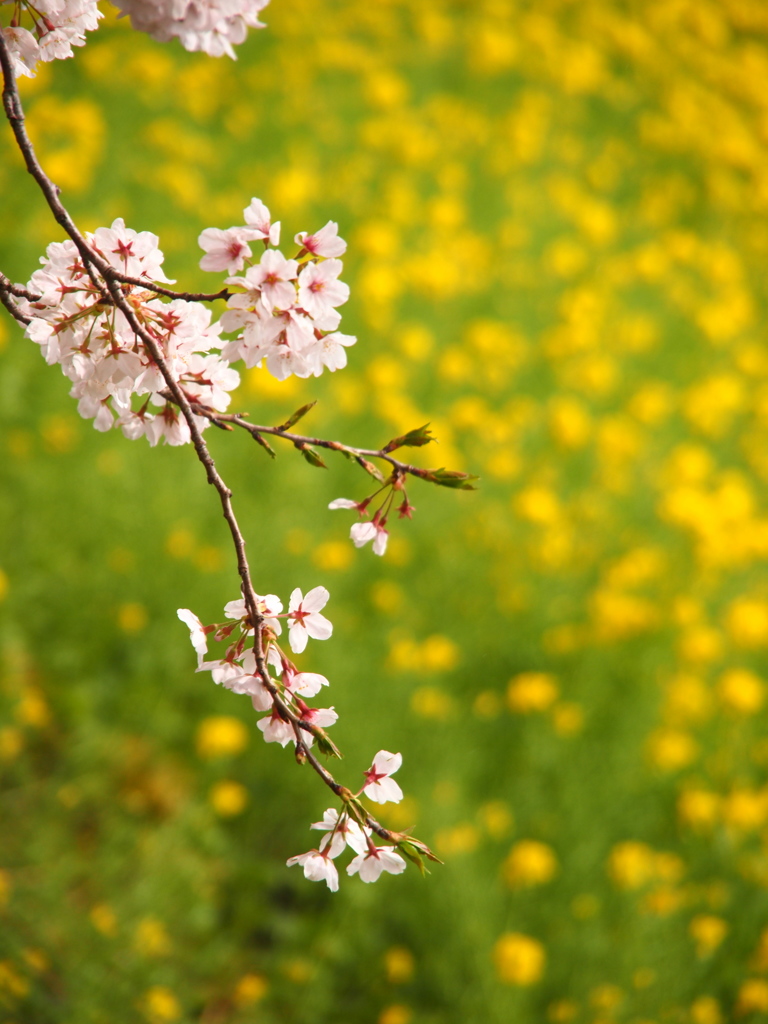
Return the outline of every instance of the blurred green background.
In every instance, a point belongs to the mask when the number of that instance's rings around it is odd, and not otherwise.
[[[150,449],[79,420],[65,380],[9,320],[0,320],[1,687],[0,1020],[5,1024],[184,1024],[438,1024],[719,1022],[768,1019],[768,577],[768,288],[768,8],[758,0],[526,0],[274,0],[233,63],[154,43],[110,18],[82,51],[21,84],[30,126],[44,163],[81,226],[91,230],[116,218],[159,234],[168,273],[186,287],[213,287],[197,267],[199,230],[238,223],[252,195],[267,202],[286,239],[335,219],[350,245],[343,278],[353,287],[341,327],[360,338],[345,372],[277,385],[262,371],[247,372],[234,402],[260,422],[279,422],[302,402],[318,399],[307,430],[369,446],[430,420],[441,446],[418,453],[423,462],[480,473],[483,488],[473,495],[413,485],[414,522],[395,524],[385,559],[351,547],[348,514],[325,510],[331,498],[364,496],[369,480],[342,459],[316,471],[288,449],[273,464],[248,438],[207,432],[246,529],[257,589],[281,595],[326,584],[334,638],[311,646],[300,664],[330,677],[343,780],[354,785],[378,748],[403,751],[404,804],[382,810],[391,827],[412,826],[446,861],[424,881],[414,869],[369,886],[344,876],[335,896],[284,863],[317,840],[307,827],[332,803],[312,774],[259,736],[249,705],[198,675],[178,606],[213,622],[239,589],[224,523],[190,449]],[[5,131],[0,132],[1,270],[24,282],[57,232]]]

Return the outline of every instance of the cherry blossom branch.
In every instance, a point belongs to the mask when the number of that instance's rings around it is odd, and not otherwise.
[[[210,302],[221,299],[226,301],[230,296],[230,291],[224,288],[215,293],[199,293],[175,291],[165,288],[145,279],[123,274],[111,267],[113,277],[121,283],[136,286],[163,296],[173,299],[180,299],[191,302]]]
[[[32,294],[22,287],[13,285],[6,276],[0,273],[0,301],[14,318],[21,323],[25,325],[30,324],[31,318],[25,315],[19,308],[15,298],[17,296],[21,298],[33,298]]]
[[[122,313],[135,338],[139,339],[165,383],[168,396],[179,409],[187,426],[196,455],[205,470],[207,479],[217,492],[235,550],[244,604],[253,634],[253,653],[258,677],[271,698],[274,713],[292,728],[295,739],[297,761],[308,762],[319,777],[344,803],[345,812],[379,836],[396,845],[408,857],[421,865],[420,854],[437,860],[425,845],[403,833],[394,833],[382,826],[347,788],[341,785],[316,757],[304,735],[309,733],[318,740],[325,753],[340,756],[322,728],[304,721],[292,709],[269,674],[265,656],[269,646],[267,619],[260,611],[246,552],[246,543],[234,511],[231,491],[219,472],[202,436],[195,414],[199,409],[190,400],[169,366],[159,342],[140,320],[138,313],[140,305],[132,303],[122,285],[133,285],[173,298],[206,301],[227,296],[226,290],[211,296],[172,292],[141,278],[129,277],[110,264],[96,247],[89,245],[60,199],[60,191],[43,170],[25,128],[24,115],[6,39],[0,31],[0,64],[3,74],[3,107],[28,171],[38,185],[55,219],[73,242],[100,302],[96,306],[114,305]],[[17,289],[4,276],[0,281],[0,298],[14,317],[24,323],[32,322],[16,306],[14,295],[28,300],[38,298],[25,289]],[[256,431],[281,436],[300,448],[308,443],[300,436],[287,433],[295,418],[278,428],[267,427]],[[347,452],[362,460],[366,450],[354,450],[333,442],[320,442],[320,446]],[[373,454],[395,464],[394,460],[383,449]],[[252,429],[242,417],[234,417],[236,425]],[[369,855],[380,856],[371,845],[369,839]],[[387,777],[379,774],[374,781]]]
[[[0,272],[0,288],[14,296],[27,299],[29,301],[37,301],[41,296],[31,292],[23,286],[13,283],[7,276]]]
[[[458,489],[475,489],[471,481],[478,479],[473,475],[452,471],[419,467],[393,457],[390,452],[400,447],[421,447],[436,440],[431,434],[427,424],[391,441],[381,449],[361,448],[333,440],[290,432],[284,425],[274,426],[254,424],[245,418],[248,413],[232,414],[218,413],[199,403],[193,402],[192,407],[194,412],[225,431],[234,425],[247,431],[274,456],[274,451],[263,443],[263,435],[278,437],[290,443],[304,454],[315,447],[337,452],[355,460],[371,475],[382,482],[383,478],[376,468],[368,460],[372,458],[383,460],[392,467],[393,477],[400,480],[409,475],[430,482]],[[288,421],[291,425],[317,403],[313,402],[297,411]],[[314,465],[325,468],[321,460],[310,459]]]
[[[102,290],[93,271],[93,253],[68,212],[59,199],[60,190],[45,173],[40,164],[26,130],[24,113],[17,87],[9,47],[4,35],[0,31],[0,65],[2,69],[4,86],[2,95],[4,111],[15,137],[16,142],[25,162],[27,170],[39,186],[56,221],[73,241],[81,255],[86,270],[97,292]]]

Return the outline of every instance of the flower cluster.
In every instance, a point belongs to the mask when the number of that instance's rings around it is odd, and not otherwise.
[[[133,28],[146,32],[155,39],[164,42],[177,37],[187,51],[202,51],[217,57],[226,54],[236,60],[233,46],[245,41],[248,28],[262,28],[266,26],[257,18],[269,0],[113,0],[123,14],[129,15]]]
[[[85,42],[85,32],[95,30],[102,15],[97,6],[97,0],[35,0],[34,4],[24,0],[13,4],[13,17],[9,27],[0,26],[0,31],[8,44],[15,76],[34,77],[38,61],[45,62],[72,56],[72,46],[82,46]],[[26,28],[20,21],[25,14],[29,19],[30,28]]]
[[[341,318],[337,308],[349,298],[349,286],[338,280],[343,265],[338,257],[346,251],[346,243],[338,236],[337,223],[331,222],[311,236],[302,231],[294,237],[299,249],[294,258],[286,258],[275,246],[279,245],[280,223],[271,224],[269,209],[255,197],[244,213],[245,225],[226,230],[208,229],[200,235],[199,242],[206,254],[199,263],[202,269],[236,274],[248,265],[243,274],[225,279],[233,293],[221,321],[224,331],[243,331],[223,349],[223,357],[231,361],[242,359],[249,368],[265,361],[268,371],[280,381],[294,374],[299,377],[319,376],[325,368],[333,371],[346,365],[346,347],[355,343],[356,339],[337,331]],[[261,240],[266,248],[256,264],[248,242]]]
[[[309,639],[328,639],[332,633],[332,625],[321,613],[329,598],[328,590],[319,585],[304,595],[299,588],[292,592],[287,613],[276,595],[256,596],[256,609],[261,621],[260,639],[255,639],[256,630],[244,599],[229,602],[224,609],[228,622],[204,625],[190,609],[178,609],[178,616],[190,629],[190,639],[198,657],[198,671],[211,671],[214,681],[232,692],[249,696],[255,711],[265,714],[257,724],[266,742],[301,745],[308,751],[316,738],[324,753],[337,753],[323,730],[338,721],[334,708],[313,708],[306,701],[318,695],[330,682],[318,673],[299,671],[278,642],[285,620],[288,628],[288,643],[293,653],[304,652]],[[325,880],[332,891],[338,890],[338,871],[333,861],[349,846],[356,855],[347,868],[348,875],[359,874],[363,882],[373,882],[384,872],[397,874],[405,870],[406,862],[392,846],[377,846],[358,797],[363,795],[374,803],[399,802],[404,796],[398,784],[391,777],[402,765],[402,756],[383,750],[377,753],[370,768],[364,773],[365,783],[356,795],[349,793],[341,812],[328,808],[322,820],[310,828],[326,830],[317,848],[289,859],[287,865],[301,864],[309,880]],[[229,642],[224,657],[205,661],[210,635],[215,640]],[[255,645],[260,645],[261,656],[257,658]]]
[[[279,241],[280,223],[272,224],[268,209],[256,198],[244,211],[245,226],[222,230],[208,227],[200,236],[203,270],[245,272],[226,279],[231,288],[229,307],[218,323],[211,323],[211,310],[182,296],[166,302],[152,287],[152,282],[170,283],[162,271],[163,256],[155,234],[128,229],[121,218],[85,237],[97,256],[124,277],[146,281],[146,286],[124,283],[120,286],[138,324],[158,346],[171,374],[196,412],[222,413],[229,407],[230,393],[239,383],[239,374],[228,365],[242,357],[249,368],[264,361],[275,378],[316,375],[346,366],[346,348],[357,340],[335,331],[341,318],[335,307],[348,300],[349,287],[338,280],[342,262],[331,254],[346,251],[333,222],[313,235],[297,234],[298,257],[289,260],[273,247]],[[36,299],[17,304],[30,321],[25,334],[39,345],[49,365],[58,362],[73,385],[70,394],[78,399],[81,416],[94,419],[97,430],[107,431],[116,423],[130,440],[145,435],[153,446],[161,437],[173,445],[190,441],[190,427],[175,405],[168,403],[168,385],[139,334],[71,240],[51,244],[26,288]],[[265,247],[259,262],[254,262],[250,244],[260,240]],[[220,340],[222,329],[231,332],[242,328],[244,332],[233,341]],[[210,420],[197,414],[194,420],[202,431]],[[135,404],[134,396],[147,397]]]
[[[189,610],[180,608],[178,615],[190,628],[191,640],[198,655],[198,671],[210,670],[215,682],[236,693],[249,695],[255,711],[270,712],[270,716],[259,721],[266,742],[278,742],[282,747],[299,738],[309,747],[322,729],[335,723],[337,716],[333,708],[321,709],[308,707],[304,699],[315,697],[328,682],[323,675],[299,671],[276,640],[282,633],[282,620],[288,620],[288,644],[294,653],[303,653],[309,638],[326,639],[332,635],[332,623],[320,612],[329,599],[329,592],[320,585],[304,595],[298,587],[291,595],[288,612],[284,614],[282,602],[275,595],[257,596],[257,612],[265,620],[261,640],[265,665],[273,670],[275,678],[262,674],[254,652],[254,629],[244,598],[230,602],[223,609],[229,622],[206,626]],[[207,636],[212,633],[217,641],[228,640],[229,645],[222,659],[204,660],[207,650]],[[281,698],[279,704],[274,701],[275,694]],[[286,707],[293,717],[284,715]]]
[[[376,555],[383,556],[387,547],[389,533],[386,528],[388,517],[392,510],[396,492],[402,492],[402,501],[396,508],[399,518],[412,518],[414,507],[410,505],[401,479],[396,477],[381,486],[378,491],[359,502],[344,498],[335,499],[328,506],[330,510],[345,509],[356,509],[362,520],[354,523],[350,529],[350,536],[356,548],[360,548],[372,541],[372,550]],[[367,519],[368,507],[382,491],[386,494],[371,519]]]
[[[313,823],[309,828],[326,830],[317,848],[290,858],[286,862],[288,866],[301,865],[308,881],[325,881],[331,891],[337,891],[339,883],[337,870],[334,861],[348,846],[356,855],[347,866],[347,872],[350,876],[358,873],[363,882],[375,882],[383,872],[398,874],[405,870],[406,862],[391,846],[376,846],[371,828],[358,823],[345,809],[340,812],[333,808],[327,808],[321,822]],[[374,761],[383,757],[401,758],[381,750]]]
[[[168,403],[163,395],[167,385],[147,348],[126,317],[88,273],[73,241],[49,244],[42,268],[33,273],[28,290],[39,297],[23,307],[30,320],[25,334],[38,344],[49,365],[58,362],[73,385],[70,394],[77,399],[81,416],[94,419],[97,430],[107,431],[116,423],[131,440],[145,435],[153,446],[162,436],[169,444],[185,444],[190,438],[189,426],[176,407]],[[225,411],[231,398],[228,393],[239,384],[239,374],[213,350],[221,348],[220,326],[211,324],[211,310],[186,300],[161,301],[153,291],[126,285],[122,288],[137,321],[159,346],[169,370],[190,401],[217,411]],[[103,260],[126,276],[153,281],[168,281],[161,268],[163,257],[155,234],[128,229],[120,218],[109,228],[100,228],[87,238],[89,244]],[[209,421],[198,415],[195,419],[201,431]],[[131,402],[135,395],[141,397],[136,409]],[[150,404],[160,411],[149,412]]]

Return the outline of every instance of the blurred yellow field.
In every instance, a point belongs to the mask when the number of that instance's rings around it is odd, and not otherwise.
[[[318,471],[285,446],[274,461],[248,439],[209,431],[211,447],[236,496],[260,594],[327,586],[334,635],[300,664],[330,678],[344,778],[361,781],[373,750],[402,751],[404,802],[380,808],[388,828],[415,828],[445,862],[423,880],[415,869],[371,887],[345,875],[338,894],[307,882],[285,859],[306,849],[329,798],[287,752],[264,745],[250,709],[199,673],[177,607],[214,622],[239,588],[225,524],[191,452],[95,432],[68,396],[68,383],[4,313],[1,322],[0,676],[0,1024],[184,1024],[534,1024],[711,1024],[768,1019],[768,5],[755,0],[536,0],[273,0],[234,62],[155,43],[113,15],[69,61],[54,61],[20,84],[30,131],[45,166],[83,230],[117,219],[159,235],[168,274],[189,289],[211,289],[196,240],[206,226],[229,227],[255,195],[282,221],[284,240],[334,220],[346,240],[344,330],[359,337],[344,371],[280,383],[262,369],[247,370],[232,403],[258,423],[281,423],[302,403],[319,402],[302,423],[310,433],[372,448],[427,422],[440,443],[414,450],[413,461],[481,475],[475,494],[412,484],[413,521],[392,519],[384,558],[350,543],[351,512],[326,510],[331,499],[368,495],[370,478],[343,458]],[[0,272],[27,282],[48,242],[62,237],[24,171],[7,126],[0,134]]]

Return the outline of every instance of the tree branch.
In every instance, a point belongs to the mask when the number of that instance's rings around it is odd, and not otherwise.
[[[179,408],[188,426],[194,450],[205,470],[208,482],[216,489],[234,546],[245,604],[254,629],[254,653],[259,676],[272,697],[281,718],[291,723],[296,737],[296,752],[299,760],[307,761],[326,785],[347,804],[354,802],[356,812],[375,833],[386,840],[397,843],[407,838],[383,827],[317,759],[301,735],[304,730],[317,735],[323,731],[302,721],[284,701],[266,666],[263,640],[266,623],[259,611],[246,552],[246,543],[234,512],[231,491],[219,473],[195,420],[196,411],[213,422],[232,422],[250,431],[274,434],[296,443],[305,439],[271,427],[254,428],[241,417],[230,418],[210,415],[198,406],[193,406],[171,372],[159,344],[138,320],[135,310],[121,288],[121,284],[134,285],[173,298],[208,301],[227,296],[226,290],[212,295],[173,292],[138,278],[127,278],[105,261],[88,243],[60,199],[60,190],[48,177],[40,164],[26,130],[24,116],[6,41],[0,31],[0,64],[3,74],[3,107],[28,170],[37,183],[56,221],[75,244],[94,287],[101,295],[108,295],[115,306],[120,309],[134,333],[141,341],[162,375],[170,398]],[[0,300],[19,321],[27,323],[29,319],[12,309],[16,286],[5,285],[6,277],[0,281]],[[345,447],[336,442],[318,441],[309,442],[343,451]],[[370,453],[396,464],[395,460],[382,453]],[[367,450],[345,449],[363,456]],[[21,297],[30,298],[23,288]],[[422,472],[411,466],[415,475]]]

